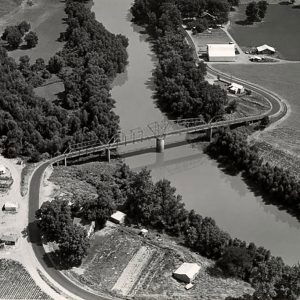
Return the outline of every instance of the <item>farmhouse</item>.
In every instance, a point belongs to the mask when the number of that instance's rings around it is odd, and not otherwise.
[[[200,269],[200,267],[198,264],[194,263],[183,263],[177,270],[173,272],[173,277],[177,279],[186,283],[188,283],[192,282],[197,275]]]
[[[233,44],[208,44],[207,47],[207,53],[209,61],[214,62],[219,62],[223,61],[227,62],[231,62],[236,60],[235,49],[235,45]]]
[[[265,44],[256,48],[257,49],[257,53],[260,54],[274,54],[276,52],[275,48],[272,47]]]
[[[93,232],[94,232],[95,226],[95,221],[93,221],[89,223],[84,223],[82,219],[80,218],[75,217],[73,220],[73,224],[81,227],[84,228],[87,234],[88,239]]]
[[[123,224],[125,220],[126,214],[120,211],[116,211],[115,213],[111,215],[110,220],[115,223],[118,224]]]
[[[236,83],[231,83],[231,84],[228,89],[229,91],[230,92],[234,94],[239,94],[244,93],[245,90],[243,85],[240,85]]]
[[[3,206],[2,210],[7,211],[15,212],[17,211],[17,207],[18,207],[15,203],[7,202],[3,205]]]
[[[0,237],[0,241],[6,245],[15,245],[17,243],[18,237],[17,235],[13,234],[2,234],[1,239]]]
[[[1,165],[0,166],[0,175],[5,175],[6,174],[6,170],[5,166]]]

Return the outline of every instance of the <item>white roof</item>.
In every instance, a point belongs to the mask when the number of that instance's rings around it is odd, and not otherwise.
[[[193,279],[198,272],[199,272],[200,268],[200,266],[198,264],[194,263],[184,263],[173,273],[175,274],[182,275],[186,275],[188,278]]]
[[[7,202],[4,204],[5,208],[17,208],[17,204],[11,202]]]
[[[126,214],[120,211],[116,211],[115,213],[111,215],[111,218],[116,220],[121,221],[125,218]]]
[[[241,85],[236,83],[231,83],[230,87],[228,88],[241,89],[241,90],[244,89],[244,86]]]
[[[251,56],[250,59],[262,60],[263,59],[259,56]]]
[[[258,52],[264,51],[265,50],[269,50],[273,52],[277,52],[274,50],[276,49],[272,47],[265,44],[261,46],[258,46],[257,48]]]
[[[140,232],[143,233],[148,233],[148,230],[146,229],[141,229]]]
[[[234,56],[235,58],[235,44],[207,44],[208,50],[208,55],[211,57],[230,57]]]

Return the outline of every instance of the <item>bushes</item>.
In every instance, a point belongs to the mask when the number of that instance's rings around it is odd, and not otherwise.
[[[26,38],[24,38],[27,44],[28,49],[29,48],[32,48],[36,46],[38,43],[38,37],[36,33],[32,31],[31,31],[24,37]]]

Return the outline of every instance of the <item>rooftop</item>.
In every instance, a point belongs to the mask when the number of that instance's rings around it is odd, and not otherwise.
[[[230,57],[235,56],[235,44],[207,44],[208,52],[209,56],[222,57]]]

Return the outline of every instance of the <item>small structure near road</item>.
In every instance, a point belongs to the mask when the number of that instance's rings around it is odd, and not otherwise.
[[[258,62],[262,61],[262,58],[259,56],[251,56],[250,59],[250,61],[254,61]]]
[[[183,263],[177,270],[173,272],[173,277],[177,279],[186,283],[191,283],[197,275],[200,269],[200,267],[198,264],[194,263]]]
[[[231,84],[228,88],[229,92],[233,93],[234,94],[240,94],[245,92],[244,86],[236,83],[231,83]]]
[[[6,170],[5,166],[4,166],[0,164],[0,176],[2,176],[6,174]]]
[[[2,210],[6,211],[15,212],[16,212],[18,207],[17,204],[10,202],[6,202],[3,206]]]
[[[110,220],[115,223],[118,224],[123,224],[125,222],[126,214],[120,211],[116,211],[115,213],[111,215]]]
[[[84,222],[81,218],[75,217],[73,220],[73,225],[76,225],[81,227],[84,228],[87,234],[88,239],[94,231],[95,227],[95,221],[90,222],[88,223],[84,223]]]
[[[140,230],[139,235],[144,236],[142,237],[146,237],[148,233],[148,230],[143,228],[143,229]]]
[[[265,44],[256,48],[258,54],[274,54],[276,52],[275,48],[272,47]]]
[[[19,237],[15,234],[2,234],[0,238],[0,242],[5,244],[6,245],[16,245],[18,238]]]
[[[208,60],[211,62],[232,62],[236,60],[235,48],[235,44],[207,44],[207,50]]]

